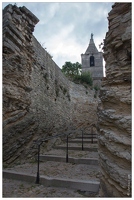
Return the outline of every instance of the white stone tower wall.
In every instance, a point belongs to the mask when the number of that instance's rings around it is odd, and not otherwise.
[[[93,39],[93,34],[91,34],[91,37],[90,42],[86,51],[85,54],[81,54],[82,71],[90,71],[92,75],[93,80],[101,80],[103,77],[103,57],[102,52],[99,52],[96,47]],[[90,66],[90,56],[94,56],[94,66]]]
[[[100,80],[103,76],[103,61],[102,52],[98,52],[100,53],[97,53],[93,55],[95,59],[95,66],[90,67],[90,58],[91,54],[83,54],[81,55],[82,59],[82,71],[90,71],[92,75],[93,78],[100,77]]]

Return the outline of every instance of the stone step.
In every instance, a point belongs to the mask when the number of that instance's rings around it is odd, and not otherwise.
[[[92,136],[97,136],[99,134],[93,134],[95,133],[91,134],[93,133],[88,134],[90,133],[84,133],[83,135],[90,136],[94,135]]]
[[[93,140],[98,138],[95,136],[91,137],[93,136],[83,136],[83,139],[92,139],[93,137]],[[78,137],[74,137],[77,139],[82,139],[82,136],[76,136]]]
[[[83,151],[93,151],[97,152],[98,150],[98,148],[96,147],[83,147]],[[82,147],[78,146],[77,146],[70,146],[69,145],[68,150],[77,150],[75,151],[79,150],[77,151],[82,150]],[[52,147],[55,149],[60,149],[65,150],[66,148],[66,146],[61,146],[60,145]]]
[[[81,149],[76,151],[72,150],[69,150],[68,153],[69,157],[78,158],[91,158],[95,159],[94,158],[98,159],[98,152],[90,151],[91,152],[87,151],[82,151],[82,147]],[[47,151],[42,151],[40,155],[47,155],[45,154],[50,155],[61,156],[65,157],[66,153],[66,149],[52,149],[50,150],[46,152]]]
[[[94,135],[84,134],[83,137],[93,138],[97,138],[98,136],[99,135]],[[80,134],[74,137],[72,134],[72,136],[68,136],[69,139],[72,138],[74,139],[78,137],[82,137],[82,135]],[[66,137],[65,136],[65,138],[66,138]]]
[[[83,137],[93,138],[91,137],[96,138],[99,136],[96,134],[91,135],[93,134],[83,134]],[[82,137],[82,134],[79,134],[74,137],[74,138],[81,137]],[[73,137],[73,135],[71,136]],[[70,139],[70,136],[69,137]]]
[[[69,163],[82,164],[97,165],[98,165],[98,159],[94,158],[80,158],[68,157],[68,161]],[[53,161],[62,162],[66,162],[66,156],[62,156],[50,155],[40,155],[40,161]]]
[[[93,192],[97,192],[99,191],[99,187],[100,183],[99,181],[94,181],[92,180],[88,181],[73,179],[61,178],[57,178],[49,177],[41,175],[40,177],[40,181],[39,183],[45,186],[56,187],[68,188],[80,190],[85,191]],[[30,175],[26,173],[19,172],[8,170],[3,170],[3,178],[19,180],[28,182],[35,183],[36,181],[36,176],[34,175]]]
[[[74,139],[68,140],[68,143],[82,143],[82,138],[80,139],[81,138],[77,139]],[[83,139],[83,143],[87,143],[91,144],[92,142],[92,140],[86,139],[87,140]],[[96,140],[94,140],[96,139],[93,139],[93,143],[97,143],[97,138]]]

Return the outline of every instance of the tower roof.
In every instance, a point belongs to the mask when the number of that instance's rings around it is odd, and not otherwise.
[[[95,45],[93,38],[93,34],[91,32],[91,38],[87,49],[85,53],[86,54],[91,54],[98,53],[98,51]]]

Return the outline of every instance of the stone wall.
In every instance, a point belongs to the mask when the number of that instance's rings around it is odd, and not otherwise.
[[[106,62],[106,78],[102,81],[102,85],[101,89],[100,94],[101,101],[98,108],[99,130],[99,151],[101,170],[102,175],[101,178],[101,185],[100,196],[107,197],[127,197],[131,196],[131,133],[131,70],[131,7],[131,3],[115,3],[108,17],[109,23],[109,29],[106,35],[104,46],[104,58]]]
[[[99,98],[95,97],[95,92],[89,88],[81,85],[77,85],[71,82],[70,83],[70,89],[71,105],[71,109],[70,111],[72,120],[71,121],[73,125],[74,132],[77,134],[78,132],[79,134],[82,129],[84,132],[85,133],[90,133],[91,131],[91,125],[96,124],[97,124],[97,113],[98,99]]]
[[[34,132],[38,130],[38,126],[36,122],[36,115],[31,112],[30,107],[32,101],[31,97],[31,93],[33,89],[31,82],[31,76],[33,61],[33,53],[31,39],[33,30],[35,25],[39,20],[30,12],[24,7],[20,8],[20,9],[16,6],[8,5],[3,11],[3,157],[4,161],[8,163],[12,162],[23,154],[25,150],[27,143],[28,145],[34,136]]]
[[[97,120],[96,112],[97,102],[94,96],[94,91],[81,85],[77,85],[71,82],[64,76],[59,68],[52,59],[50,55],[40,44],[32,34],[34,27],[39,20],[25,7],[12,6],[10,3],[3,11],[3,155],[4,163],[8,164],[8,165],[16,160],[25,160],[37,153],[35,142],[39,141],[47,136],[69,132],[75,133],[80,132],[83,127],[85,129],[88,120],[84,117],[89,118],[88,123],[90,124],[94,121],[95,124]],[[95,106],[93,110],[92,101]],[[85,104],[82,103],[85,98]],[[91,118],[91,112],[94,117]],[[82,112],[84,106],[84,112]]]

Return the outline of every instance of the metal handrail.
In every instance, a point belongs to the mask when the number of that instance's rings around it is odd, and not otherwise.
[[[43,140],[41,140],[41,141],[38,145],[38,156],[37,169],[36,184],[39,184],[40,177],[39,174],[39,170],[40,156],[40,147],[42,144],[44,142],[53,138],[57,138],[58,137],[67,135],[67,141],[66,156],[66,162],[68,162],[68,135],[70,135],[70,133],[68,134],[60,134],[53,136],[48,137]]]
[[[37,171],[36,184],[39,184],[40,176],[39,175],[39,171],[40,157],[40,147],[42,144],[44,142],[48,140],[51,140],[53,138],[57,138],[58,137],[67,135],[66,142],[67,143],[66,150],[66,162],[68,162],[68,135],[69,137],[70,133],[69,134],[65,133],[64,134],[60,134],[52,136],[50,136],[46,138],[43,140],[42,139],[38,145],[38,158],[37,167]],[[83,144],[83,140],[84,136],[83,130],[81,130],[82,132],[82,150],[84,150]],[[91,132],[92,137],[92,144],[93,142],[93,130],[91,131],[92,133]]]
[[[91,143],[93,143],[94,136],[95,134],[94,135],[93,130],[92,128],[91,132],[92,133],[87,135],[91,135]],[[84,146],[83,141],[84,143],[83,138],[84,140],[84,134],[82,129],[82,138],[81,136],[82,140],[82,152],[84,150]],[[96,138],[96,137],[95,136],[95,138]]]
[[[83,129],[82,132],[82,150],[84,150],[83,147]]]

